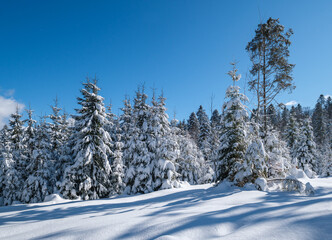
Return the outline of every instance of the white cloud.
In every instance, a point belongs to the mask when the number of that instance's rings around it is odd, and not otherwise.
[[[298,102],[297,102],[293,100],[291,101],[290,101],[284,104],[287,106],[292,106],[298,104]]]
[[[0,96],[0,129],[5,124],[10,115],[16,111],[16,108],[17,106],[20,112],[24,107],[24,104],[17,102],[15,99],[11,98],[6,98],[2,96]]]

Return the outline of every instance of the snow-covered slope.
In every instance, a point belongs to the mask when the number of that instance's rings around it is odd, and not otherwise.
[[[46,203],[0,207],[0,239],[222,239],[324,239],[332,239],[332,177],[310,180],[316,191],[315,196],[303,196],[292,193],[270,193],[253,190],[247,190],[231,187],[226,184],[215,187],[208,185],[189,186],[185,188],[159,191],[144,195],[126,196],[109,199],[86,201],[63,201],[55,196],[51,196]]]

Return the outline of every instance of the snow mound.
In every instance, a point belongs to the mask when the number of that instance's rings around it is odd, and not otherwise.
[[[260,177],[256,179],[255,183],[257,187],[257,189],[262,191],[266,191],[268,190],[267,181],[265,178]]]
[[[303,182],[307,182],[311,179],[315,178],[318,176],[310,169],[306,165],[304,170],[295,168],[291,168],[289,176],[297,179]]]
[[[57,194],[50,194],[52,195],[47,195],[44,200],[44,202],[49,202],[53,204],[65,202],[68,202],[69,200],[64,199],[60,196]]]
[[[297,179],[302,179],[309,180],[308,176],[306,174],[302,169],[298,169],[294,167],[294,169],[293,167],[290,171],[290,176]]]
[[[269,179],[267,182],[267,191],[272,192],[284,191],[291,192],[297,192],[301,194],[310,195],[314,195],[315,192],[313,186],[308,182],[304,183],[302,177],[302,179],[298,179],[290,176],[285,179]]]
[[[306,195],[314,195],[315,193],[313,186],[308,182],[307,182],[305,186],[305,191]]]
[[[221,191],[219,192],[224,192],[229,191],[232,187],[233,183],[232,183],[228,181],[223,181],[221,182],[216,185],[215,186],[216,190]]]

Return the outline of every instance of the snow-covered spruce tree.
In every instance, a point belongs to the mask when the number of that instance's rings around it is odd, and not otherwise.
[[[326,132],[326,138],[325,151],[321,151],[321,155],[322,153],[324,155],[319,158],[322,158],[319,163],[323,163],[321,168],[323,171],[319,172],[324,176],[331,176],[332,174],[332,98],[328,97],[326,101],[324,109],[325,111],[327,121],[326,122],[327,131]]]
[[[133,118],[135,121],[134,127],[131,128],[131,137],[129,141],[129,148],[132,152],[132,160],[126,175],[126,192],[131,194],[138,193],[145,193],[162,189],[174,187],[177,187],[179,184],[175,170],[174,162],[176,158],[176,142],[169,136],[170,130],[167,113],[166,115],[165,111],[164,97],[160,97],[158,102],[153,98],[151,107],[146,102],[147,96],[144,91],[140,92],[139,89],[136,94],[135,103],[133,110]]]
[[[290,152],[292,159],[292,163],[295,165],[297,165],[295,153],[294,146],[296,146],[299,134],[299,125],[296,119],[296,117],[294,113],[293,113],[291,114],[290,115],[289,120],[287,125],[286,132],[284,133],[287,144],[290,150]]]
[[[265,151],[266,151],[267,156],[268,178],[282,178],[286,177],[288,170],[292,167],[290,154],[286,142],[282,140],[278,131],[271,128],[268,128],[267,135],[264,140]]]
[[[200,183],[199,181],[203,174],[202,166],[204,165],[204,158],[202,154],[197,147],[193,140],[188,136],[178,136],[178,141],[180,149],[180,153],[178,158],[176,162],[176,171],[179,175],[180,181],[186,181],[191,185]]]
[[[175,170],[175,162],[179,154],[179,147],[175,137],[172,133],[166,112],[165,102],[166,98],[161,94],[156,102],[154,95],[152,99],[151,116],[150,126],[148,127],[149,137],[149,145],[150,151],[154,153],[153,168],[152,172],[153,176],[153,186],[154,190],[165,189],[176,187],[179,187],[178,175]]]
[[[50,107],[52,108],[52,114],[49,115],[49,117],[52,121],[53,122],[49,124],[50,136],[52,150],[54,154],[54,160],[56,161],[59,157],[59,150],[62,146],[63,145],[65,140],[64,137],[63,129],[62,128],[63,120],[61,115],[60,112],[62,109],[58,107],[58,100],[57,97],[54,101],[54,105]]]
[[[264,145],[259,133],[259,127],[257,123],[253,122],[248,124],[247,137],[247,142],[249,143],[245,153],[244,161],[241,164],[240,160],[235,167],[238,171],[235,176],[234,180],[238,186],[243,186],[247,183],[254,183],[257,178],[262,177],[266,178],[268,170],[266,165],[267,159],[267,155],[265,151]]]
[[[109,162],[109,157],[112,153],[110,149],[112,141],[108,133],[105,129],[108,123],[102,96],[98,95],[99,89],[96,80],[92,82],[88,79],[86,83],[83,83],[84,87],[81,91],[83,97],[78,99],[78,103],[82,107],[76,110],[78,115],[73,116],[75,124],[71,140],[71,148],[72,164],[66,168],[60,189],[60,193],[66,198],[73,199],[80,197],[85,200],[92,199],[97,199],[109,196],[111,184],[110,177],[111,168]]]
[[[18,106],[15,113],[11,114],[11,117],[9,121],[10,131],[10,140],[12,144],[13,155],[13,159],[15,163],[15,167],[17,171],[21,174],[20,179],[24,180],[25,176],[25,169],[27,165],[27,160],[26,151],[27,147],[24,143],[24,130],[23,121],[21,120],[22,116],[19,112]]]
[[[302,108],[301,104],[297,104],[297,106],[295,108],[295,114],[298,121],[300,121],[304,119],[305,115]]]
[[[270,104],[267,109],[267,117],[268,123],[271,127],[272,125],[276,130],[278,127],[279,122],[280,124],[280,117],[279,113],[276,109],[273,104]]]
[[[121,141],[121,130],[119,126],[119,122],[116,122],[114,126],[114,132],[115,134],[114,139],[113,156],[111,159],[111,190],[111,195],[115,195],[120,194],[124,191],[125,187],[124,179],[125,175],[125,167],[123,163],[122,156],[122,149],[124,144]]]
[[[10,137],[10,133],[6,125],[5,125],[1,131],[1,143],[0,166],[0,187],[2,200],[1,198],[1,204],[6,205],[10,205],[14,202],[20,200],[22,183],[22,179],[20,179],[21,175],[16,169],[15,163],[13,159]]]
[[[316,144],[317,142],[318,147],[324,148],[324,146],[326,143],[326,132],[327,128],[326,123],[326,116],[323,108],[326,102],[325,99],[324,95],[320,95],[319,99],[317,100],[312,117],[312,123],[315,140]]]
[[[216,108],[212,113],[211,119],[210,120],[211,124],[211,128],[215,127],[216,126],[220,125],[221,121],[221,115],[220,115],[218,110]]]
[[[5,182],[4,176],[5,172],[2,166],[3,159],[3,155],[5,151],[5,142],[8,141],[9,141],[9,136],[8,129],[7,125],[3,125],[5,126],[0,130],[0,206],[4,205],[3,204],[3,196],[4,180]]]
[[[202,106],[200,106],[196,114],[198,119],[200,128],[199,127],[199,132],[198,145],[202,152],[205,160],[209,160],[211,157],[212,148],[211,145],[212,139],[211,141],[212,133],[210,122],[208,117],[205,111]]]
[[[48,116],[52,122],[47,124],[47,131],[49,132],[50,148],[51,154],[49,160],[53,167],[51,174],[51,178],[50,181],[53,188],[56,186],[56,182],[60,180],[63,175],[63,171],[64,165],[60,159],[65,157],[64,146],[69,137],[67,127],[68,129],[68,124],[66,121],[66,114],[62,115],[59,113],[62,109],[58,107],[58,99],[56,98],[52,107],[51,105],[52,113]]]
[[[221,116],[218,111],[219,110],[215,109],[212,114],[210,121],[211,129],[211,145],[212,151],[216,149],[219,145],[219,140],[221,129]]]
[[[131,142],[130,140],[132,136],[131,133],[134,127],[134,121],[132,112],[133,110],[130,103],[130,100],[126,98],[123,102],[124,102],[124,106],[122,109],[121,107],[122,113],[119,118],[119,122],[121,131],[121,140],[123,144],[122,152],[123,154],[122,159],[124,164],[128,169],[132,159],[132,152],[130,146]]]
[[[215,160],[218,156],[218,149],[220,145],[220,141],[219,141],[221,133],[222,127],[221,120],[221,116],[218,111],[216,108],[213,112],[210,120],[211,124],[211,138],[210,136],[211,142],[211,154],[210,156],[211,166],[215,172],[215,165],[214,167],[215,161]]]
[[[173,138],[175,138],[179,148],[179,153],[175,163],[176,171],[181,181],[185,181],[192,185],[195,184],[202,184],[212,182],[214,178],[214,171],[205,161],[202,153],[197,146],[193,140],[190,136],[187,130],[182,129],[178,127],[178,120],[174,119],[171,122],[171,129]]]
[[[177,124],[177,127],[182,131],[187,131],[187,125],[185,120],[181,120],[183,121],[179,121]]]
[[[328,104],[327,100],[325,99],[324,95],[320,95],[319,99],[318,99],[313,112],[312,117],[312,123],[315,141],[317,145],[318,152],[317,156],[318,158],[317,165],[324,166],[328,162],[332,160],[327,158],[332,150],[332,146],[330,130],[330,126],[331,120],[330,115],[327,108]]]
[[[51,161],[52,156],[51,151],[51,139],[47,129],[48,128],[45,117],[36,129],[35,136],[33,140],[34,144],[32,156],[26,169],[28,176],[24,183],[23,187],[22,198],[22,202],[29,203],[34,203],[43,201],[45,197],[53,192],[53,187],[51,184],[51,179],[53,172],[53,164]]]
[[[23,121],[23,122],[27,124],[27,126],[24,130],[23,137],[23,142],[24,146],[26,146],[25,154],[29,162],[32,157],[34,148],[35,129],[36,121],[32,117],[34,111],[31,108],[29,104],[29,109],[26,109],[26,110],[28,117],[27,119]]]
[[[112,105],[111,103],[107,106],[107,110],[106,115],[107,113],[108,127],[107,125],[106,129],[109,133],[112,139],[115,139],[117,134],[117,127],[115,126],[119,120],[116,116],[112,111]],[[115,147],[114,145],[113,147]],[[113,152],[113,149],[112,150]]]
[[[12,153],[8,153],[8,146],[6,145],[10,144],[9,139],[9,133],[7,125],[4,125],[2,129],[0,131],[0,206],[2,206],[4,204],[3,191],[5,187],[6,178],[5,177],[6,171],[6,167],[7,167],[5,159],[7,156],[7,154],[11,154]]]
[[[187,129],[191,137],[198,146],[199,137],[200,133],[200,127],[199,122],[195,113],[193,112],[192,112],[189,117],[189,119],[187,125]]]
[[[289,122],[290,115],[289,111],[287,107],[284,107],[281,114],[281,119],[279,125],[278,123],[278,128],[283,135],[281,136],[284,136],[284,133],[288,132],[287,131],[287,126]]]
[[[231,77],[234,84],[228,88],[225,97],[229,100],[223,104],[222,121],[222,131],[220,139],[220,146],[218,150],[218,156],[215,160],[216,172],[216,180],[218,181],[226,179],[233,181],[235,176],[244,160],[247,147],[248,144],[246,140],[247,132],[247,122],[248,114],[243,103],[248,100],[246,96],[240,93],[240,88],[234,83],[239,80],[241,76],[237,74],[237,70],[234,63],[234,69],[228,73]]]
[[[327,121],[327,131],[326,133],[328,137],[327,140],[327,144],[331,152],[332,150],[332,98],[329,96],[326,101],[325,108],[326,115]]]
[[[72,145],[69,140],[69,138],[71,135],[72,131],[72,127],[70,127],[67,114],[64,112],[61,116],[58,123],[59,125],[59,130],[61,134],[62,138],[58,139],[58,144],[62,144],[57,146],[57,150],[53,150],[53,160],[56,162],[54,163],[55,169],[54,176],[52,177],[52,181],[54,181],[53,179],[55,178],[55,183],[57,188],[59,188],[60,187],[63,175],[66,168],[70,163],[72,158],[71,157],[71,145]],[[53,185],[55,184],[52,182],[52,186]],[[54,121],[53,124],[55,124]]]
[[[317,165],[316,160],[317,159],[316,146],[314,139],[313,131],[311,125],[311,120],[309,119],[304,119],[301,126],[299,136],[298,134],[298,139],[293,147],[294,155],[297,159],[299,168],[303,169],[308,176],[309,177],[314,177],[312,170],[319,172],[321,172],[321,171]]]
[[[152,180],[152,161],[153,157],[149,151],[148,146],[147,131],[148,125],[147,120],[148,122],[149,107],[146,102],[147,96],[144,92],[142,92],[138,89],[134,100],[134,104],[132,112],[132,119],[133,123],[130,128],[128,134],[130,138],[127,143],[125,151],[125,156],[128,157],[128,163],[129,167],[126,173],[125,179],[126,187],[125,192],[129,194],[142,193],[147,193],[153,191]]]
[[[9,131],[9,138],[11,151],[11,156],[10,158],[14,161],[8,160],[10,168],[10,172],[7,173],[7,179],[10,183],[6,191],[7,193],[5,204],[10,204],[15,201],[21,201],[21,196],[23,185],[23,183],[27,177],[25,169],[26,169],[28,159],[26,155],[28,153],[26,152],[27,148],[24,142],[24,131],[23,122],[21,119],[22,115],[19,112],[18,106],[15,113],[11,114],[11,117],[9,121],[10,128]],[[11,181],[16,181],[12,183]]]
[[[320,156],[320,162],[322,165],[320,166],[320,170],[322,170],[318,173],[322,176],[332,176],[332,160],[331,162],[332,156],[332,149],[330,149],[322,156]]]

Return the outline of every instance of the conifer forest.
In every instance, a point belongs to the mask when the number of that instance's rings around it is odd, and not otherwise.
[[[209,110],[200,105],[185,119],[176,119],[167,115],[167,94],[154,90],[148,97],[145,84],[138,85],[136,92],[124,98],[120,111],[116,114],[111,104],[106,103],[100,93],[100,83],[108,80],[87,77],[82,83],[77,101],[78,107],[73,115],[66,113],[67,108],[56,99],[46,115],[36,116],[32,105],[21,111],[18,107],[0,131],[0,205],[3,209],[27,206],[38,206],[53,197],[69,203],[77,201],[88,204],[96,204],[92,200],[118,201],[114,206],[122,207],[131,197],[144,198],[151,193],[173,191],[174,196],[182,189],[195,189],[202,192],[198,201],[212,200],[216,194],[226,193],[230,188],[241,193],[248,191],[287,193],[299,196],[315,196],[319,191],[314,182],[332,177],[332,96],[321,94],[311,108],[300,104],[286,105],[278,101],[281,93],[292,93],[296,87],[292,74],[297,65],[290,60],[293,30],[285,27],[278,18],[269,18],[258,25],[251,39],[243,49],[250,61],[250,68],[245,76],[246,69],[239,69],[238,64],[230,59],[229,71],[223,76],[228,85],[222,107]],[[164,235],[158,232],[148,235],[139,232],[132,236],[129,230],[121,235],[113,236],[112,239],[155,239]],[[203,239],[224,236],[219,232],[213,237],[204,232],[199,235],[185,235],[191,239]],[[252,96],[251,103],[242,88],[243,84]],[[172,200],[172,196],[154,195],[162,199]],[[179,232],[174,229],[163,234],[171,235]],[[197,220],[189,226],[200,226],[201,222]],[[10,222],[6,216],[0,225]],[[61,239],[64,235],[48,236]],[[216,220],[207,219],[210,224],[214,224]],[[98,235],[103,239],[112,235]],[[285,199],[293,199],[285,195]],[[131,206],[136,207],[134,201]],[[300,239],[299,235],[293,239]]]

